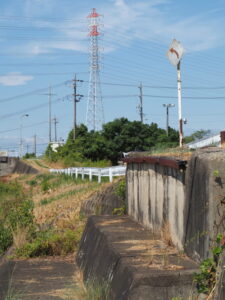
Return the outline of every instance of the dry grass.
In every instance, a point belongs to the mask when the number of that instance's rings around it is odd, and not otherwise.
[[[165,221],[162,228],[161,233],[162,238],[166,243],[169,246],[173,246],[173,244],[171,234],[170,225],[168,221]]]
[[[13,245],[17,248],[23,247],[26,244],[27,240],[28,233],[29,229],[25,227],[20,227],[16,226],[18,227],[14,230],[12,230],[13,238]]]
[[[82,203],[93,195],[94,192],[100,188],[96,183],[85,183],[76,186],[72,184],[67,186],[63,186],[49,194],[44,196],[38,195],[34,197],[35,205],[34,213],[35,217],[37,223],[41,225],[47,223],[51,223],[54,227],[61,228],[68,227],[72,229],[76,226],[79,219],[79,214]],[[40,205],[40,201],[44,199],[49,199],[55,196],[59,199],[54,201],[53,201],[48,204],[44,205]]]

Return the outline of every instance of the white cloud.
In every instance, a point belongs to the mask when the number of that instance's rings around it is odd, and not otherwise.
[[[194,51],[205,50],[219,46],[225,42],[225,34],[223,30],[224,20],[213,19],[213,15],[198,13],[194,16],[180,16],[176,18],[176,12],[172,11],[170,5],[170,0],[143,0],[139,1],[135,0],[114,0],[110,2],[106,2],[96,10],[105,16],[102,21],[105,24],[102,30],[104,34],[102,44],[107,52],[126,46],[139,40],[153,41],[157,41],[167,46],[173,38],[180,40],[187,50]],[[33,20],[33,25],[38,28],[47,27],[55,33],[47,40],[28,43],[20,48],[25,52],[32,55],[53,52],[56,50],[69,50],[83,52],[87,52],[89,47],[88,38],[88,29],[86,16],[89,14],[88,10],[85,14],[79,12],[72,16],[72,9],[66,13],[62,7],[63,15],[62,19],[66,19],[66,21],[57,22],[45,21],[41,22],[36,19]],[[25,13],[30,12],[30,14],[43,11],[43,16],[57,6],[61,7],[59,0],[26,0]],[[61,39],[66,40],[61,43]]]
[[[17,72],[12,72],[5,75],[1,76],[0,77],[0,84],[1,84],[5,86],[14,86],[25,85],[28,81],[33,80],[33,76],[23,75],[21,73]]]

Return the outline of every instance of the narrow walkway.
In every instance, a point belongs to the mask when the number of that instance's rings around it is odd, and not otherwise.
[[[12,299],[21,300],[25,299],[40,300],[53,300],[68,299],[80,300],[85,299],[80,273],[75,263],[75,259],[74,255],[69,257],[43,258],[16,261],[16,264],[12,276],[12,283],[9,290],[13,295]]]

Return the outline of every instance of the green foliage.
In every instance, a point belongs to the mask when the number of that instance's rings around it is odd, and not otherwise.
[[[36,186],[37,185],[37,181],[33,179],[34,180],[27,181],[27,185],[28,184],[31,186]]]
[[[117,185],[115,189],[115,194],[123,199],[125,199],[126,193],[126,182],[125,178],[124,178],[120,180]]]
[[[195,273],[194,278],[194,282],[196,282],[196,286],[199,294],[200,293],[210,294],[210,293],[215,285],[216,281],[216,270],[218,263],[220,254],[221,254],[225,246],[221,244],[221,243],[223,236],[222,234],[218,234],[216,240],[216,244],[214,248],[212,249],[213,257],[214,258],[209,258],[202,261],[200,265],[200,273]]]
[[[24,159],[36,158],[36,157],[35,153],[27,153],[23,156],[23,160]]]
[[[30,235],[34,228],[33,215],[33,203],[31,200],[27,199],[23,191],[22,186],[18,182],[8,183],[4,183],[0,182],[0,254],[7,250],[8,247],[10,247],[13,241],[13,233],[17,228],[27,227]]]
[[[78,166],[84,162],[98,162],[98,166],[100,161],[110,161],[115,165],[123,152],[136,151],[148,151],[153,147],[174,147],[178,145],[179,137],[178,132],[171,128],[169,128],[169,137],[164,129],[160,129],[157,124],[153,123],[149,125],[148,124],[144,124],[138,121],[132,121],[132,122],[125,118],[120,118],[108,123],[104,124],[102,131],[97,132],[93,131],[88,132],[88,130],[86,126],[82,124],[76,128],[76,139],[73,141],[73,130],[69,133],[68,138],[64,146],[58,148],[54,153],[49,145],[45,154],[48,159],[52,161],[63,160],[65,165],[69,166],[73,165]]]
[[[219,177],[219,170],[214,170],[213,173],[214,178],[215,177]]]
[[[109,300],[109,288],[110,290],[109,282],[105,281],[107,280],[102,280],[100,281],[96,279],[92,279],[94,280],[88,280],[86,283],[87,296],[87,300]]]
[[[49,179],[44,179],[41,183],[41,190],[44,192],[48,192],[46,191],[50,190],[51,185],[50,184],[48,180]]]
[[[184,141],[186,142],[184,143],[189,143],[193,141],[201,139],[209,135],[212,132],[209,130],[205,130],[201,129],[201,130],[196,131],[192,134],[189,136],[185,137]]]
[[[16,253],[17,257],[23,257],[27,258],[32,257],[45,256],[66,255],[66,254],[74,252],[76,249],[80,240],[81,234],[81,230],[79,229],[76,231],[67,228],[64,232],[58,232],[53,230],[43,231],[36,233],[36,237],[30,242],[25,244],[23,247],[16,249]]]
[[[113,209],[113,215],[115,215],[120,216],[125,215],[126,211],[126,208],[124,204],[122,207],[116,208]]]
[[[19,227],[27,227],[32,228],[34,223],[33,224],[34,219],[33,212],[33,208],[34,206],[33,201],[25,199],[26,200],[20,201],[17,203],[15,203],[14,202],[15,206],[13,206],[9,212],[7,217],[7,221],[10,227],[14,230]]]
[[[0,255],[5,252],[12,243],[13,241],[12,234],[10,230],[8,229],[10,228],[6,228],[2,222],[0,222]]]
[[[78,189],[71,190],[67,192],[63,192],[62,194],[59,194],[53,197],[49,197],[51,198],[41,200],[41,205],[46,205],[54,201],[61,200],[59,199],[67,198],[74,195],[79,193],[83,193],[90,190],[95,189],[96,186],[100,184],[97,183],[95,183],[88,186],[82,187]]]

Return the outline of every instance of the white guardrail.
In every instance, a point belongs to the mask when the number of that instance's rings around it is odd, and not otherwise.
[[[75,178],[78,178],[78,175],[81,175],[81,178],[84,179],[85,175],[89,175],[89,180],[92,181],[92,176],[96,176],[98,177],[98,181],[100,184],[102,176],[103,177],[109,177],[109,181],[112,182],[113,178],[113,177],[120,176],[124,176],[126,172],[126,166],[116,166],[112,167],[104,168],[84,167],[73,167],[65,169],[50,169],[50,173],[65,174],[71,176],[75,175]]]

